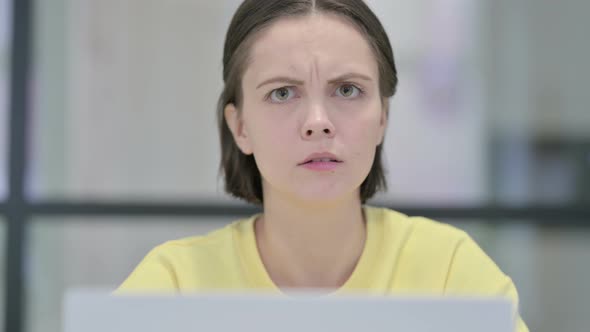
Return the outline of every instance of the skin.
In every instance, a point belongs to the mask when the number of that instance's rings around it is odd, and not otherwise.
[[[304,17],[282,18],[262,32],[252,46],[249,63],[243,77],[243,103],[239,110],[232,103],[225,107],[225,117],[237,144],[244,154],[253,154],[263,179],[264,213],[255,221],[255,233],[260,254],[269,276],[279,288],[312,288],[333,289],[342,286],[352,273],[363,251],[366,234],[359,193],[361,184],[369,173],[374,158],[376,146],[382,143],[387,121],[387,100],[380,96],[377,60],[364,36],[343,18],[325,14],[312,14]],[[300,165],[311,153],[330,152],[343,161],[332,171],[312,171]]]

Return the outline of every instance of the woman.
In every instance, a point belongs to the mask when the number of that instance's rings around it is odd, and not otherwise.
[[[393,55],[387,35],[377,18],[361,0],[245,0],[235,13],[226,36],[223,60],[224,87],[218,106],[222,153],[221,169],[225,176],[226,191],[234,196],[262,206],[263,212],[206,235],[167,242],[151,251],[118,290],[168,290],[181,291],[254,289],[279,293],[292,288],[320,289],[335,293],[358,291],[386,294],[438,294],[506,296],[517,302],[517,292],[512,282],[465,233],[450,226],[420,217],[410,217],[388,209],[365,206],[365,201],[386,185],[381,162],[381,150],[387,122],[389,100],[395,93],[397,78]],[[517,331],[528,331],[519,317]]]

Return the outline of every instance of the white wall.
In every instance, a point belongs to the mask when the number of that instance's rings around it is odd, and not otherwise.
[[[480,13],[478,4],[464,0],[376,1],[368,1],[383,23],[391,39],[399,72],[399,89],[391,104],[391,111],[385,147],[390,191],[379,197],[379,201],[392,204],[451,205],[477,205],[485,202],[488,190],[486,185],[487,167],[487,132],[485,122],[485,111],[481,89],[483,83],[479,68],[481,64],[477,54],[480,38],[479,21]]]

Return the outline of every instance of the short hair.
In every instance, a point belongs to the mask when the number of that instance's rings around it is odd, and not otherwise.
[[[349,21],[362,33],[369,44],[377,60],[379,75],[379,87],[381,98],[392,97],[395,93],[398,81],[393,52],[387,35],[381,23],[368,6],[361,0],[245,0],[236,11],[232,19],[226,35],[223,53],[223,75],[224,87],[217,104],[217,119],[219,128],[221,148],[221,158],[219,171],[224,175],[226,192],[233,196],[255,204],[263,204],[262,178],[253,155],[246,155],[239,149],[225,120],[223,109],[232,102],[239,111],[242,101],[242,78],[247,66],[250,49],[258,34],[280,18],[302,16],[317,13],[323,13],[336,15]],[[360,199],[363,204],[379,190],[386,190],[387,186],[382,161],[382,143],[377,146],[373,163],[369,173],[360,187]]]

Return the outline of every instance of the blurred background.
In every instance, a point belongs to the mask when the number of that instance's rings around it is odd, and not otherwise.
[[[37,0],[0,0],[0,235],[1,321],[7,332],[61,332],[61,303],[64,290],[77,286],[117,287],[151,248],[169,239],[204,233],[255,211],[223,194],[217,171],[219,151],[215,117],[215,104],[222,87],[221,60],[224,33],[240,0]],[[400,87],[392,102],[384,151],[390,189],[370,202],[413,214],[420,214],[456,225],[468,232],[515,282],[521,295],[521,314],[533,332],[588,331],[590,324],[590,176],[590,111],[587,106],[590,50],[587,39],[590,2],[570,0],[372,0],[368,2],[388,31],[398,66]]]

